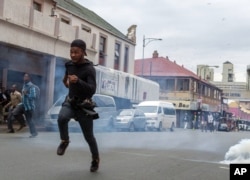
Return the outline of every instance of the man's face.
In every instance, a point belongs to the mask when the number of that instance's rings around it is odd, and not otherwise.
[[[29,82],[30,79],[28,74],[25,74],[24,77],[24,82]]]
[[[83,57],[84,57],[84,52],[81,48],[77,47],[71,47],[70,51],[70,55],[72,62],[76,64],[81,62]]]
[[[16,86],[12,86],[11,88],[11,92],[15,92],[16,88]]]

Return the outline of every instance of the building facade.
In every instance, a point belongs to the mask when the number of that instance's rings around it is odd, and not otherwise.
[[[0,85],[6,88],[10,87],[14,82],[21,89],[23,81],[23,73],[27,72],[31,74],[33,78],[33,82],[37,84],[41,89],[41,103],[43,114],[51,106],[55,99],[59,97],[63,90],[62,78],[64,71],[64,64],[69,58],[69,51],[70,43],[75,39],[83,39],[87,45],[87,58],[97,64],[133,74],[136,37],[136,24],[129,27],[126,35],[122,33],[92,11],[71,0],[24,0],[20,1],[14,0],[0,0],[0,31],[1,35],[0,40]]]
[[[177,127],[183,127],[184,122],[183,121],[184,115],[187,113],[189,117],[190,121],[194,121],[198,124],[193,124],[194,128],[197,128],[199,122],[202,116],[206,116],[207,112],[212,112],[216,115],[220,114],[222,109],[221,104],[222,90],[217,87],[209,82],[201,78],[194,73],[190,71],[183,66],[178,65],[175,61],[171,61],[167,58],[159,57],[156,50],[153,54],[152,58],[138,59],[135,62],[135,75],[141,76],[142,62],[144,68],[143,77],[152,80],[156,82],[160,85],[160,95],[159,99],[164,100],[171,102],[175,105],[177,112]]]
[[[235,104],[237,104],[237,108],[233,107],[231,108],[229,104],[229,106],[224,108],[224,109],[232,114],[234,118],[241,119],[249,119],[250,121],[250,105],[249,107],[250,101],[250,90],[249,88],[250,70],[249,66],[247,66],[246,71],[247,76],[246,78],[246,82],[236,82],[234,70],[234,64],[228,61],[227,61],[223,63],[222,74],[222,81],[213,81],[211,80],[210,82],[219,88],[223,91],[222,96],[222,98],[226,100],[227,101],[235,101],[234,105]]]
[[[215,66],[201,65],[197,65],[197,74],[200,78],[205,80],[214,81],[214,69],[211,67],[217,67],[219,66]]]

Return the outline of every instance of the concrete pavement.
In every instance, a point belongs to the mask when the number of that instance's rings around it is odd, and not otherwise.
[[[239,133],[234,133],[228,138],[229,133],[202,133],[199,131],[185,130],[178,130],[174,133],[170,132],[137,132],[131,133],[123,132],[101,133],[96,133],[96,138],[99,146],[101,159],[100,168],[97,173],[90,173],[89,169],[91,157],[88,147],[81,133],[70,133],[71,142],[64,156],[57,156],[56,151],[59,141],[59,134],[56,132],[40,132],[36,138],[28,138],[29,133],[26,128],[23,132],[11,134],[3,133],[0,134],[0,151],[1,155],[0,170],[1,179],[6,180],[12,180],[16,179],[25,180],[42,180],[46,179],[53,180],[76,180],[84,179],[89,180],[93,179],[98,180],[123,180],[127,179],[136,180],[212,180],[229,180],[229,169],[228,165],[220,163],[231,144],[233,144],[246,135]]]
[[[5,123],[0,124],[0,135],[3,134],[20,134],[29,133],[29,130],[28,126],[26,125],[22,130],[18,131],[17,130],[20,126],[21,125],[15,122],[13,125],[13,127],[15,131],[15,133],[8,133],[8,131],[7,124]],[[37,131],[40,132],[44,132],[45,130],[44,126],[38,125],[36,125]],[[28,134],[28,135],[29,136],[31,134]]]

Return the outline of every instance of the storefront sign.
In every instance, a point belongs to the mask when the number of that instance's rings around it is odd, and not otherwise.
[[[190,110],[190,101],[169,101],[173,103],[176,109]]]

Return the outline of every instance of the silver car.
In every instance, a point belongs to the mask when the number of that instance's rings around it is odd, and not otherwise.
[[[95,107],[95,111],[99,113],[99,118],[95,120],[94,121],[94,130],[98,130],[111,131],[113,128],[113,122],[117,112],[116,109],[116,105],[113,97],[105,95],[98,94],[94,94],[92,98],[94,100],[97,105],[97,107]],[[57,121],[59,112],[61,108],[61,106],[65,99],[66,95],[59,97],[59,99],[52,106],[49,110],[47,114],[47,116],[45,120],[45,128],[50,131],[53,130],[51,131],[55,130],[58,131],[58,126]],[[68,126],[70,131],[79,131],[80,129],[79,123],[77,122],[73,119],[71,119]]]
[[[123,109],[119,111],[114,121],[114,128],[118,130],[123,130],[134,131],[138,130],[145,131],[146,125],[146,117],[142,110],[135,109]]]

